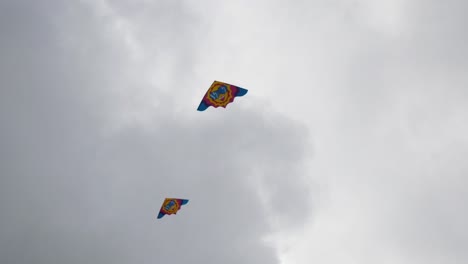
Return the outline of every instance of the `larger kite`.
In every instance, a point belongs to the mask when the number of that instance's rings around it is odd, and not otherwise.
[[[177,210],[178,212],[183,204],[184,205],[187,204],[189,200],[188,199],[170,198],[166,198],[163,203],[161,207],[157,218],[159,219],[163,217],[165,215],[177,214]]]
[[[216,108],[220,106],[224,108],[230,103],[233,102],[235,97],[244,96],[248,91],[248,90],[237,86],[226,83],[220,82],[215,80],[207,91],[198,107],[197,111],[203,111],[207,109],[207,108],[211,106]]]

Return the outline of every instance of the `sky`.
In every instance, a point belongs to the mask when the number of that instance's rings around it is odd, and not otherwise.
[[[468,69],[466,0],[371,1],[367,0],[301,1],[232,1],[118,0],[48,1],[4,0],[0,2],[0,263],[25,263],[266,263],[277,264],[400,263],[405,264],[468,263],[467,209],[468,141]],[[248,88],[248,94],[224,108],[210,108],[203,112],[195,111],[202,97],[214,79]],[[176,214],[156,219],[162,201],[168,196],[191,200]]]

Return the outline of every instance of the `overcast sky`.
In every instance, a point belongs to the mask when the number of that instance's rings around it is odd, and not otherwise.
[[[467,1],[458,0],[437,1],[433,0],[235,1],[153,1],[135,0],[39,1],[1,0],[0,13],[0,263],[45,263],[196,263],[341,264],[402,263],[407,264],[468,263],[468,191],[468,74]],[[235,84],[250,90],[228,107],[195,111],[202,97],[214,79]],[[155,219],[165,196],[191,200],[177,214]]]

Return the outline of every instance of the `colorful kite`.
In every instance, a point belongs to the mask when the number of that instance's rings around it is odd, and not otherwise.
[[[185,199],[171,198],[166,198],[163,203],[160,209],[160,211],[157,218],[159,219],[163,217],[163,216],[167,214],[168,215],[175,214],[180,210],[181,206],[187,204],[189,200]]]
[[[207,108],[211,106],[216,108],[220,106],[224,108],[230,103],[233,102],[235,97],[244,96],[248,91],[248,90],[240,87],[218,81],[214,81],[206,93],[201,102],[197,110],[202,111],[206,110]]]

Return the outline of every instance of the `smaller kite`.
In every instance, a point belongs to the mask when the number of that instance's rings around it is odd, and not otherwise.
[[[189,200],[187,199],[170,198],[166,198],[163,203],[161,207],[157,218],[159,219],[163,217],[163,216],[167,214],[168,215],[175,214],[180,210],[181,206],[187,204]]]
[[[248,91],[248,90],[237,86],[226,83],[220,82],[215,80],[207,91],[198,107],[197,111],[203,111],[207,109],[207,108],[211,106],[216,108],[220,106],[224,108],[229,104],[233,102],[235,97],[244,96]]]

